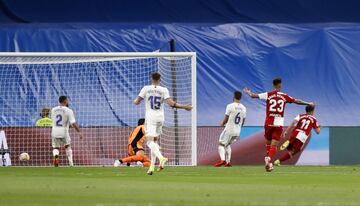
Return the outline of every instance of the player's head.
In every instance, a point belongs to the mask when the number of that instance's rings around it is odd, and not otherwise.
[[[240,101],[241,100],[242,94],[240,91],[235,91],[234,93],[234,97],[233,98],[235,102],[235,100]]]
[[[307,105],[305,109],[306,113],[309,114],[313,114],[314,112],[315,106],[311,105]]]
[[[48,117],[50,113],[50,109],[48,108],[42,108],[40,115],[42,118]]]
[[[151,77],[153,85],[154,84],[159,84],[160,82],[161,77],[160,73],[156,72],[154,73],[152,73]]]
[[[282,82],[281,78],[275,78],[273,81],[273,88],[276,90],[280,90],[281,88]]]
[[[68,99],[66,96],[60,96],[59,99],[59,103],[64,106],[68,106],[67,107],[69,106]]]
[[[146,119],[142,118],[138,120],[138,126],[143,125],[144,125],[145,121],[145,120]]]

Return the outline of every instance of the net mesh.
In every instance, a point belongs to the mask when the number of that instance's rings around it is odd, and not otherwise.
[[[137,124],[138,118],[143,118],[145,113],[144,104],[140,106],[134,106],[133,101],[143,86],[150,84],[150,74],[157,71],[162,75],[161,85],[169,89],[171,97],[176,97],[178,102],[185,103],[192,103],[192,59],[190,55],[185,57],[157,57],[155,53],[153,57],[75,57],[0,57],[0,99],[2,107],[0,107],[0,124],[5,133],[13,165],[47,166],[52,165],[51,128],[35,127],[36,122],[40,117],[43,108],[51,108],[57,105],[59,95],[67,95],[70,102],[70,107],[74,112],[76,120],[85,138],[81,140],[72,128],[70,133],[74,155],[74,165],[112,165],[115,159],[127,156],[127,146],[128,138],[132,130]],[[165,122],[162,134],[160,138],[160,145],[165,156],[169,158],[169,165],[192,165],[192,139],[191,127],[192,117],[191,112],[181,111],[174,112],[172,108],[165,106]],[[27,162],[19,162],[18,155],[23,152],[29,153],[31,160]],[[63,147],[60,154],[62,165],[68,165]],[[145,151],[148,155],[148,149],[144,144]]]

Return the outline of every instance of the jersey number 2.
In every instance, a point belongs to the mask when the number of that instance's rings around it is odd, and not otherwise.
[[[157,110],[160,109],[161,103],[161,97],[155,96],[151,96],[147,99],[150,101],[151,109]]]
[[[63,126],[62,123],[62,115],[58,114],[57,116],[56,114],[56,126],[61,126],[59,127]]]

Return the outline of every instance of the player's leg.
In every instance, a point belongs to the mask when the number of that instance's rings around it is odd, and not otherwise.
[[[303,143],[299,140],[295,138],[291,140],[288,147],[287,148],[287,152],[277,160],[274,163],[274,164],[279,166],[281,163],[289,159],[290,159],[300,151],[303,146]]]
[[[157,170],[158,171],[160,171],[164,169],[166,162],[167,164],[168,158],[164,157],[161,155],[163,157],[159,157],[157,154],[157,156],[159,159],[159,166]],[[160,136],[162,132],[163,122],[158,122],[156,128],[156,132],[157,136]],[[157,142],[156,143],[157,147],[158,147],[160,153],[160,148]]]
[[[231,148],[231,144],[230,144],[226,146],[225,149],[226,152],[225,159],[226,162],[225,167],[231,167],[232,165],[230,164],[231,158],[231,152],[232,152]]]
[[[214,166],[216,167],[220,167],[226,164],[225,158],[226,152],[225,146],[228,141],[227,139],[226,132],[224,129],[220,135],[219,140],[218,152],[220,157],[220,161],[216,162]]]
[[[161,153],[160,150],[159,146],[156,142],[158,134],[157,133],[157,123],[145,122],[145,131],[146,135],[147,145],[149,147],[151,155],[151,163],[149,169],[147,173],[151,176],[155,168],[156,158],[160,159],[164,158]]]
[[[232,167],[231,162],[230,164],[231,158],[231,152],[232,154],[231,145],[236,141],[237,137],[238,136],[232,136],[231,140],[230,141],[225,148],[226,153],[225,157],[225,161],[226,161],[225,167]]]
[[[73,152],[71,147],[70,144],[66,144],[68,145],[65,145],[66,156],[67,156],[69,162],[69,166],[73,167],[74,166],[73,159]]]
[[[270,161],[273,161],[273,159],[277,151],[277,147],[279,142],[281,138],[282,131],[283,131],[282,127],[275,127],[273,130],[272,135],[271,146],[269,151],[269,155],[268,155],[270,159]]]
[[[270,161],[269,155],[271,147],[271,143],[272,137],[273,127],[271,127],[265,126],[265,130],[264,134],[265,140],[266,146],[265,144],[266,150],[266,155],[264,159],[265,163],[265,167],[267,167],[269,165]]]
[[[151,163],[149,159],[145,154],[144,150],[143,149],[139,149],[136,154],[136,155],[141,157],[143,159],[138,161],[142,162],[143,166],[145,167],[149,167]]]
[[[56,167],[58,167],[60,162],[59,158],[60,148],[60,142],[58,138],[52,138],[52,145],[53,151],[52,149],[53,159],[53,165]]]
[[[138,161],[143,162],[144,160],[144,154],[143,150],[139,150],[139,149],[137,150],[135,155],[131,155],[127,157],[120,159],[121,164],[122,163],[125,163],[138,162]]]

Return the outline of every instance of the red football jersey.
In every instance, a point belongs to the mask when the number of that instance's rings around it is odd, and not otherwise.
[[[312,129],[317,129],[319,126],[317,121],[315,117],[311,115],[303,114],[299,114],[295,119],[295,121],[297,121],[296,127],[295,127],[294,131],[298,131],[297,132],[301,131],[304,132],[308,137],[310,134]]]
[[[285,107],[287,103],[292,103],[296,100],[294,98],[284,93],[276,91],[271,91],[273,92],[268,92],[259,94],[259,98],[265,100],[266,100],[266,113],[265,126],[275,126],[279,127],[280,126],[282,127],[284,124],[284,115]]]

